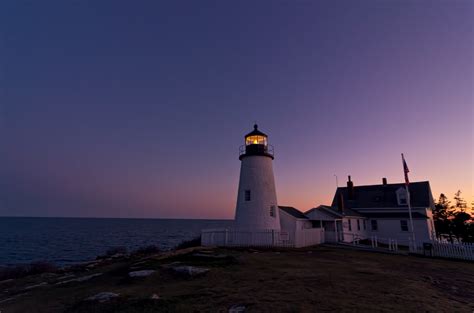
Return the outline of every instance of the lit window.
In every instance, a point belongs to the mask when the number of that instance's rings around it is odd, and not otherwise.
[[[408,231],[408,225],[407,220],[400,220],[401,231]]]
[[[267,138],[264,136],[258,136],[254,135],[256,136],[250,136],[245,138],[246,144],[247,145],[257,144],[262,145],[267,145]]]
[[[276,211],[276,207],[275,206],[271,206],[270,209],[270,215],[271,217],[275,217],[276,216],[276,212],[274,211]]]
[[[371,227],[372,231],[377,231],[378,229],[378,227],[377,220],[371,220]]]
[[[357,230],[360,231],[360,221],[361,220],[357,219]]]
[[[251,201],[251,191],[249,190],[245,190],[244,197],[245,201]]]

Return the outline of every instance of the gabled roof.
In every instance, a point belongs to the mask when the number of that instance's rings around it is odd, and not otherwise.
[[[292,216],[296,218],[303,219],[307,219],[309,218],[302,213],[302,212],[297,209],[293,207],[285,206],[279,206],[279,209],[283,210],[283,211]]]
[[[326,213],[336,218],[346,217],[347,216],[351,217],[352,216],[356,216],[360,217],[365,216],[355,211],[345,207],[344,212],[341,212],[336,208],[324,205],[321,205],[317,207],[309,210],[310,211],[305,212],[305,214],[309,214],[311,212],[315,210],[322,210]]]
[[[355,209],[362,208],[373,208],[400,207],[397,200],[396,191],[400,188],[405,188],[405,183],[399,183],[397,184],[354,186],[354,200],[348,200],[348,187],[338,187],[334,196],[331,207],[336,208],[337,206],[337,199],[338,193],[342,193],[345,210],[353,208]],[[409,184],[409,188],[412,207],[422,207],[427,208],[432,205],[432,196],[430,186],[428,181],[424,181],[422,182],[414,182]]]

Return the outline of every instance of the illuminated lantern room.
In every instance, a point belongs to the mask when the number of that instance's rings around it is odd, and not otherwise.
[[[258,155],[271,157],[273,160],[273,147],[270,145],[268,145],[268,136],[262,132],[258,130],[258,126],[256,123],[254,126],[254,130],[246,135],[245,136],[245,145],[240,147],[240,154],[239,159],[241,160],[243,157],[253,155]]]

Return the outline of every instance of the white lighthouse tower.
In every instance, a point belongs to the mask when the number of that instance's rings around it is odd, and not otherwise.
[[[280,230],[280,221],[272,163],[274,158],[272,145],[268,145],[268,136],[258,130],[258,126],[255,123],[254,130],[245,136],[245,145],[241,146],[239,158],[241,162],[240,178],[237,199],[235,222],[235,227],[239,229],[252,230]]]

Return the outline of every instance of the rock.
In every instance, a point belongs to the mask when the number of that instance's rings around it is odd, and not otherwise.
[[[17,298],[15,297],[11,297],[9,298],[5,298],[7,299],[0,300],[0,304],[11,301]]]
[[[98,266],[99,264],[100,266],[100,262],[99,261],[96,261],[88,263],[85,267],[88,269],[92,269]]]
[[[75,275],[73,274],[68,274],[57,278],[58,281],[65,280],[65,279],[75,277]]]
[[[186,275],[187,276],[193,277],[205,274],[205,273],[209,272],[210,269],[191,266],[182,265],[180,266],[174,266],[170,268],[177,273]]]
[[[28,290],[33,289],[40,287],[42,287],[48,285],[48,283],[46,282],[41,282],[41,283],[33,285],[28,286],[24,288],[24,290]]]
[[[97,301],[101,303],[106,302],[112,299],[119,297],[120,294],[112,292],[101,292],[93,296],[89,297],[84,300],[89,301]]]
[[[216,255],[200,253],[196,253],[192,255],[195,257],[209,258],[216,259],[224,259],[229,257],[228,255],[220,254]]]
[[[18,299],[18,298],[23,296],[31,294],[28,292],[24,292],[26,293],[21,293],[6,299],[0,300],[0,304],[11,301]]]
[[[40,276],[41,278],[46,279],[55,279],[58,275],[59,274],[53,273],[42,273]]]
[[[156,272],[154,271],[156,270],[141,270],[139,271],[133,271],[128,273],[129,277],[146,277],[151,275]]]
[[[72,279],[61,281],[55,284],[56,285],[60,285],[72,282],[83,282],[91,279],[98,276],[100,276],[104,273],[97,273],[93,274],[85,276]]]
[[[101,276],[104,273],[96,273],[94,274],[93,274],[77,278],[77,279],[74,280],[80,282],[81,282],[89,280],[95,277]]]
[[[232,305],[234,306],[230,307],[228,312],[231,313],[242,313],[246,311],[246,306],[241,304],[236,304],[238,305]]]
[[[152,297],[151,295],[150,299],[155,300],[159,300],[160,298],[161,297],[156,294],[152,294]]]
[[[109,257],[112,259],[124,258],[129,256],[128,255],[124,253],[116,253],[112,255]]]

